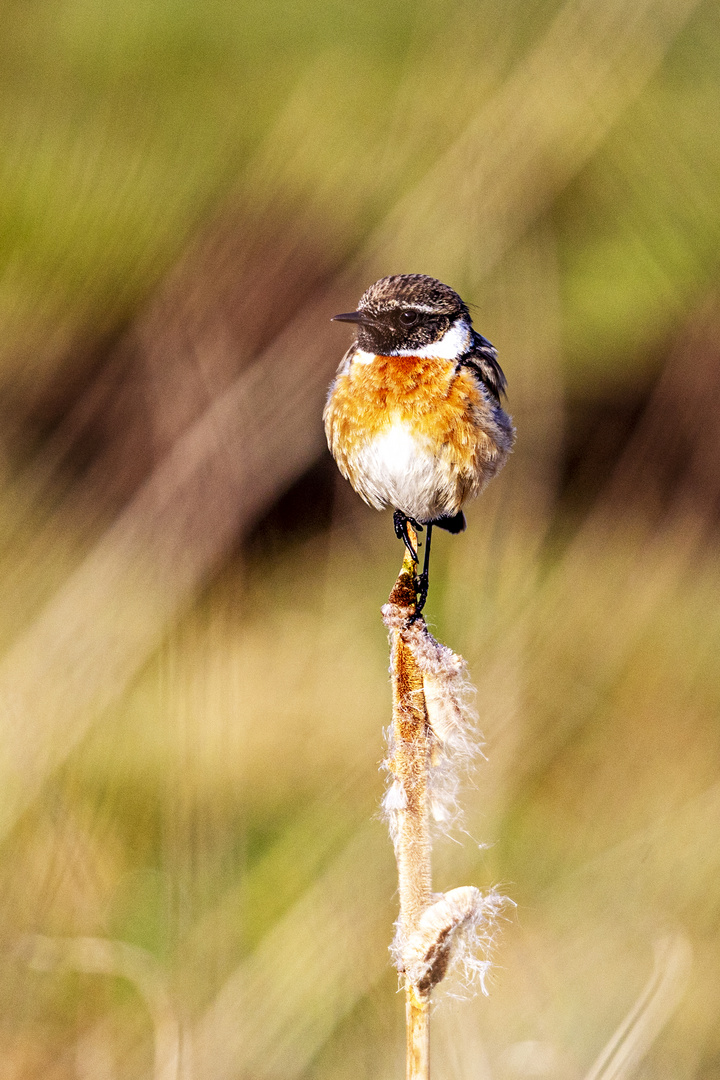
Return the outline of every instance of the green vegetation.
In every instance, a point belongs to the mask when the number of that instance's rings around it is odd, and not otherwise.
[[[720,321],[714,297],[720,261],[720,19],[715,5],[689,0],[585,3],[264,3],[110,0],[6,1],[0,43],[0,481],[0,911],[0,1076],[127,1080],[153,1075],[153,1038],[182,1030],[182,1079],[385,1080],[402,1074],[403,1015],[388,951],[395,914],[393,851],[378,816],[384,729],[390,718],[387,645],[379,614],[402,560],[389,519],[364,508],[319,461],[321,396],[347,340],[328,320],[382,272],[427,271],[473,299],[476,324],[499,347],[520,439],[510,466],[470,513],[467,534],[438,539],[427,616],[435,634],[468,660],[487,756],[466,793],[467,834],[435,846],[436,887],[498,885],[519,904],[501,939],[488,999],[445,1004],[436,1014],[435,1076],[583,1078],[651,975],[653,943],[669,933],[693,948],[689,981],[634,1076],[709,1080],[718,1075],[720,742],[717,421]],[[212,407],[229,392],[244,409],[240,434]]]

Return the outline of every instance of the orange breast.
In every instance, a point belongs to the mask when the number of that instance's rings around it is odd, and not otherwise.
[[[471,467],[483,436],[483,415],[489,411],[477,382],[465,368],[456,373],[453,361],[421,357],[379,356],[370,364],[354,362],[347,373],[338,378],[325,412],[331,451],[337,456],[336,449],[344,456],[351,456],[357,446],[372,440],[398,420],[432,445],[443,447],[454,458],[459,468]]]
[[[365,501],[379,510],[391,505],[420,523],[456,514],[467,499],[477,496],[505,462],[515,436],[509,416],[485,392],[477,377],[467,368],[456,369],[454,361],[437,358],[390,356],[370,357],[358,352],[344,359],[325,408],[324,419],[328,444],[341,472]]]

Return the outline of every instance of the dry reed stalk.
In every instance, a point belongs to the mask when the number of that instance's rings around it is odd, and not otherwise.
[[[392,753],[387,765],[402,796],[398,809],[394,839],[398,871],[400,911],[398,922],[398,939],[406,941],[417,928],[421,915],[431,901],[431,847],[429,817],[429,777],[432,743],[427,714],[422,675],[412,650],[404,639],[402,629],[392,625],[390,630],[392,695],[393,706],[391,743]],[[418,992],[405,970],[407,1073],[408,1080],[429,1078],[429,1016],[430,994]],[[398,613],[404,622],[414,612],[416,599],[413,561],[406,550],[402,568],[388,601],[391,614],[384,612],[386,623]]]
[[[474,718],[465,705],[464,661],[431,636],[422,617],[415,617],[416,601],[415,563],[406,551],[402,568],[382,614],[390,636],[392,699],[392,723],[389,734],[389,752],[384,765],[393,778],[384,801],[396,854],[399,886],[399,914],[392,950],[398,971],[404,978],[406,996],[407,1080],[429,1080],[429,1015],[432,989],[446,975],[451,959],[462,959],[467,977],[479,976],[481,985],[490,962],[472,955],[474,944],[491,945],[493,922],[506,900],[493,891],[483,896],[476,887],[460,887],[443,894],[431,893],[431,822],[450,823],[457,814],[455,799],[458,770],[476,748],[469,725]],[[409,529],[414,545],[418,537]]]

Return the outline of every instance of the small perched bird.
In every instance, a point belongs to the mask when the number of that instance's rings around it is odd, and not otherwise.
[[[334,320],[358,324],[357,337],[342,359],[323,414],[328,445],[343,476],[369,505],[379,510],[393,506],[396,535],[406,544],[416,565],[419,557],[409,538],[408,524],[419,531],[427,527],[423,572],[417,579],[416,615],[422,610],[427,596],[430,544],[433,525],[455,534],[465,529],[464,502],[478,495],[504,464],[515,440],[512,422],[500,404],[506,382],[492,344],[474,330],[467,305],[452,288],[429,276],[414,274],[383,277],[364,292],[356,311],[334,316]]]

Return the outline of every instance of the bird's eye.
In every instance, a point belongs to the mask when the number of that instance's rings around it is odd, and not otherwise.
[[[400,313],[399,320],[403,327],[410,327],[416,324],[419,318],[419,313],[411,310],[407,310]]]

